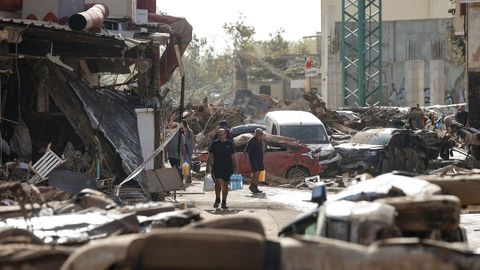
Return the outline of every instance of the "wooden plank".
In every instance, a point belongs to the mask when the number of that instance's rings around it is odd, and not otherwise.
[[[431,176],[420,176],[419,178],[423,179],[437,185],[441,187],[443,194],[453,195],[459,198],[463,206],[470,205],[480,205],[480,175],[468,175],[446,176]]]
[[[452,230],[459,227],[461,206],[460,201],[457,197],[448,195],[436,195],[424,198],[420,197],[416,198],[410,197],[393,197],[376,200],[376,202],[384,203],[395,207],[397,214],[395,220],[395,224],[401,231],[416,232],[422,232],[434,230]]]

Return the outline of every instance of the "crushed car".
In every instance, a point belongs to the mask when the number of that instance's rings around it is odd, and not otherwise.
[[[415,132],[407,129],[391,128],[373,128],[360,131],[346,143],[335,146],[336,151],[342,156],[340,166],[340,172],[358,173],[367,172],[373,175],[389,172],[393,170],[399,170],[415,172],[423,172],[428,166],[428,161],[438,157],[439,151],[437,144],[427,144],[423,138],[422,133]]]
[[[264,145],[265,149],[264,158],[264,163],[266,172],[279,177],[290,179],[299,179],[320,174],[323,169],[319,162],[310,155],[311,149],[305,145],[298,142],[290,138],[279,136],[266,134],[264,137]],[[235,143],[237,150],[236,159],[237,157],[238,169],[242,175],[251,176],[251,170],[247,155],[242,152],[244,150],[248,141],[254,135],[250,134],[244,134],[235,138]]]
[[[253,134],[257,128],[262,129],[264,132],[266,129],[267,128],[263,125],[259,124],[243,124],[245,125],[240,125],[232,127],[230,130],[232,137],[234,138],[240,135],[247,133],[251,133]]]

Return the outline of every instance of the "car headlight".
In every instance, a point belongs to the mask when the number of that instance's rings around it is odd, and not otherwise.
[[[377,155],[377,151],[372,150],[368,150],[370,151],[367,151],[367,156],[371,156],[369,157],[376,156]]]

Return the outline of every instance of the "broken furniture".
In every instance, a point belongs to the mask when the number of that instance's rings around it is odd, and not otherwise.
[[[51,144],[49,144],[44,155],[32,166],[29,166],[30,169],[35,175],[27,181],[30,184],[37,184],[47,180],[50,173],[53,170],[65,162],[65,160],[63,160],[51,150]]]

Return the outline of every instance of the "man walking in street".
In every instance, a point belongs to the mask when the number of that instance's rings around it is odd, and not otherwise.
[[[228,208],[226,201],[228,193],[228,185],[231,175],[236,172],[236,168],[235,147],[233,142],[227,139],[226,133],[224,129],[219,129],[217,133],[218,139],[212,142],[209,148],[209,153],[206,171],[207,174],[212,173],[215,183],[215,192],[216,198],[214,204],[214,208],[218,208],[220,201],[220,195],[222,195],[221,207],[224,209]]]
[[[255,194],[258,193],[263,193],[258,188],[260,172],[264,170],[264,164],[263,160],[264,156],[263,135],[263,130],[258,127],[255,131],[255,136],[251,138],[248,142],[244,152],[249,155],[248,156],[251,168],[253,175],[252,183],[249,188],[251,192]]]

